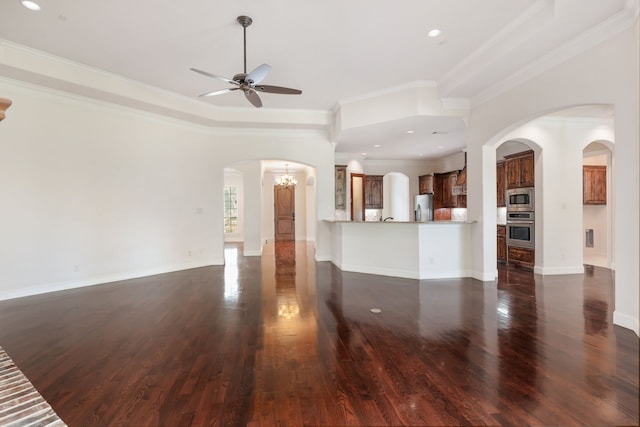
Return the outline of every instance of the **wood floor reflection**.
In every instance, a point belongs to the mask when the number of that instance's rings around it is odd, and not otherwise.
[[[633,332],[612,325],[613,299],[613,273],[593,266],[584,275],[542,276],[500,266],[498,282],[484,283],[469,279],[429,280],[421,281],[343,272],[328,262],[314,262],[314,247],[300,242],[279,242],[265,246],[262,257],[244,257],[239,243],[225,247],[226,265],[197,269],[85,288],[0,302],[0,344],[69,426],[101,425],[251,425],[638,425],[638,338]],[[372,306],[383,310],[378,315],[369,311]]]

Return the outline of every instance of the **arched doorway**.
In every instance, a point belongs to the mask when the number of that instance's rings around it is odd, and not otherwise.
[[[613,209],[612,185],[613,143],[606,141],[593,141],[586,146],[583,151],[583,213],[582,217],[584,234],[583,256],[585,265],[597,266],[612,269],[614,264],[613,253],[613,229],[612,225]]]

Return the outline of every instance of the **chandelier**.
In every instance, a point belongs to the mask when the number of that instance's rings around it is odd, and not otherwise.
[[[276,178],[276,185],[278,186],[282,186],[286,188],[290,187],[291,186],[295,186],[297,183],[296,179],[291,175],[289,175],[288,170],[288,164],[286,164],[285,167],[285,174],[280,176]]]

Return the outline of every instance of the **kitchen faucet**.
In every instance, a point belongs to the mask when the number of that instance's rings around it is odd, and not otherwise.
[[[382,221],[385,222],[388,220],[392,220],[395,218],[391,217],[387,217]]]

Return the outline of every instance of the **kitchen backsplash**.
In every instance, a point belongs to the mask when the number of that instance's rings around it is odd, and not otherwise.
[[[466,221],[467,219],[467,208],[452,208],[451,211],[451,220],[454,221]]]

